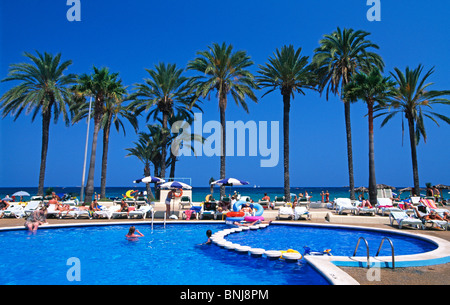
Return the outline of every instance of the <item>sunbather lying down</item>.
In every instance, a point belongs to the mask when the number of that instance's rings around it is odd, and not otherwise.
[[[268,221],[257,220],[253,222],[240,223],[242,222],[234,222],[234,225],[243,226],[252,226],[258,224],[269,224],[273,221],[270,221],[272,220]]]

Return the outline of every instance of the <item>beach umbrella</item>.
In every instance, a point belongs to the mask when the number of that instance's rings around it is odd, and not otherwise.
[[[146,183],[161,183],[165,182],[165,180],[161,178],[150,176],[135,180],[132,182],[137,183],[141,183],[139,182]]]
[[[191,186],[181,182],[177,181],[171,181],[169,182],[164,183],[158,186],[161,188],[179,189],[192,189],[192,187]]]
[[[247,185],[250,183],[245,181],[244,181],[234,178],[227,178],[225,179],[217,180],[211,183],[212,185],[227,186],[234,186],[243,185]]]
[[[14,200],[10,197],[6,197],[1,200],[5,201],[10,201]]]
[[[396,188],[392,186],[389,186],[385,184],[377,184],[377,189],[388,189],[395,190]]]
[[[368,188],[362,186],[362,187],[355,188],[354,191],[356,192],[360,192],[365,193],[369,191]]]
[[[441,184],[437,184],[439,185],[435,185],[434,187],[440,189],[450,189],[450,186]]]
[[[19,192],[15,192],[15,193],[11,195],[14,196],[21,197],[25,196],[29,196],[31,195],[27,192],[23,191],[17,191]]]

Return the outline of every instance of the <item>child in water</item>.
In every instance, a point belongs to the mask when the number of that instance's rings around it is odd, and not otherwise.
[[[144,236],[140,231],[135,228],[135,226],[131,226],[127,235],[126,236],[127,239],[130,240],[137,240],[139,236],[140,237],[144,237]]]

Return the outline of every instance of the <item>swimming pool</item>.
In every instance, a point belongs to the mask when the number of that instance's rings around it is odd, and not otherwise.
[[[221,248],[216,245],[198,245],[206,240],[205,230],[211,229],[214,233],[229,227],[225,224],[209,223],[186,224],[178,223],[164,226],[155,224],[153,233],[149,224],[136,224],[136,228],[146,235],[136,242],[126,240],[125,236],[130,225],[103,225],[57,228],[41,228],[35,233],[19,230],[0,232],[0,278],[0,284],[117,284],[186,285],[296,285],[304,284],[327,285],[328,281],[304,260],[294,263],[288,263],[282,260],[269,260],[263,257],[257,258]],[[331,247],[333,255],[352,255],[358,236],[364,236],[369,242],[378,244],[386,234],[368,231],[281,225],[276,224],[262,230],[241,232],[227,236],[226,239],[244,245],[276,250],[295,249],[302,253],[303,245],[319,250]],[[391,238],[395,244],[399,255],[427,252],[437,248],[435,244],[423,240],[392,234]],[[80,282],[72,277],[74,271],[80,275]]]

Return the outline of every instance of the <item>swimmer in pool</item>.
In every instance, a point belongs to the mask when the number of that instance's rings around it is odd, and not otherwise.
[[[144,236],[140,231],[135,228],[135,226],[131,226],[127,235],[126,236],[127,239],[132,240],[136,240],[140,237],[144,237]]]

